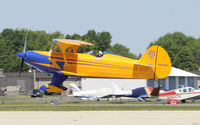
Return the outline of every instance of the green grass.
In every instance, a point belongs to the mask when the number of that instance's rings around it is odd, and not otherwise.
[[[2,96],[4,97],[0,97],[0,101],[7,101],[20,100],[30,100],[32,99],[28,96],[24,96],[12,97],[6,97]]]
[[[134,105],[137,104],[135,105],[139,104],[137,105],[144,104],[165,104],[165,102],[139,102],[135,101],[137,102],[123,101],[125,102],[121,101],[80,101],[70,102],[66,102],[58,101],[59,105],[74,105],[78,106],[83,105],[81,106],[88,105],[132,105],[132,104]],[[49,100],[45,102],[5,102],[7,101],[3,102],[3,101],[0,102],[0,106],[5,105],[50,105],[53,100],[54,99],[50,100]],[[13,99],[12,101],[14,101]]]
[[[31,98],[30,95],[25,95],[27,96],[9,96],[11,97],[7,96],[0,96],[0,101],[8,101],[21,100],[30,100],[41,99],[43,98]],[[55,98],[62,98],[62,96],[44,96],[43,99],[47,99],[50,98],[48,99]]]
[[[50,96],[42,98],[31,98],[28,96],[22,96],[18,97],[0,97],[0,111],[126,111],[151,110],[149,111],[156,110],[164,110],[164,111],[168,110],[172,111],[177,110],[185,110],[185,111],[189,110],[193,110],[200,111],[200,100],[196,101],[193,103],[192,102],[188,100],[185,104],[181,103],[179,104],[183,104],[181,106],[171,105],[166,105],[167,101],[155,102],[148,102],[128,101],[79,101],[67,102],[62,99],[64,99],[68,98],[66,97],[58,96],[52,97]],[[58,100],[58,104],[56,105],[50,102],[54,100]],[[39,100],[43,100],[42,102],[36,102]],[[20,102],[15,102],[16,100]],[[28,100],[27,102],[23,100]],[[195,104],[193,105],[195,106],[191,105],[190,104]],[[46,100],[48,101],[44,101],[45,99]],[[19,101],[21,100],[22,102]],[[11,101],[13,102],[8,102]]]

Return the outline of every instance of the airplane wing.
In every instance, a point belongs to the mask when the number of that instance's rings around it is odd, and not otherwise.
[[[94,44],[83,41],[78,40],[64,39],[56,39],[52,40],[56,43],[58,43],[66,44],[70,45],[68,44],[78,46],[88,45],[92,45]]]
[[[116,84],[112,83],[113,89],[113,95],[115,96],[117,96],[120,95],[118,96],[123,95],[123,92]]]
[[[190,94],[180,96],[182,97],[178,99],[176,100],[186,100],[194,98],[200,96],[200,93],[198,93],[194,94],[196,93],[190,95]]]
[[[99,98],[103,98],[110,97],[112,94],[112,89],[108,88],[104,88],[96,90],[96,97]]]

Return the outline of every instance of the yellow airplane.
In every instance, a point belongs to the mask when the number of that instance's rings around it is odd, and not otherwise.
[[[62,39],[54,39],[54,45],[51,51],[26,51],[24,46],[24,52],[18,53],[17,56],[22,59],[21,68],[23,65],[24,60],[26,63],[34,68],[46,73],[50,73],[53,74],[52,82],[49,84],[45,84],[39,88],[45,92],[50,92],[54,93],[61,92],[67,89],[62,84],[70,75],[74,76],[87,77],[110,78],[115,78],[138,79],[161,79],[167,77],[171,70],[171,62],[169,57],[166,51],[161,47],[156,45],[149,48],[143,56],[138,60],[131,59],[114,54],[106,52],[100,52],[95,55],[88,53],[77,53],[77,49],[81,46],[92,45],[94,44],[78,40]]]

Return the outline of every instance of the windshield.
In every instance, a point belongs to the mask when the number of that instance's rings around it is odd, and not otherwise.
[[[183,92],[187,92],[187,89],[183,89]]]
[[[193,88],[189,88],[189,92],[193,92],[195,90]]]

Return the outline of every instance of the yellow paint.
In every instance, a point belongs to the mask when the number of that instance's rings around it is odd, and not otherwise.
[[[51,65],[47,64],[41,64],[37,63],[37,64],[59,69],[62,73],[68,75],[72,75],[88,77],[97,77],[116,78],[120,78],[141,79],[161,79],[167,77],[171,71],[171,62],[169,57],[167,53],[162,47],[158,46],[153,46],[148,49],[142,57],[138,60],[136,60],[116,55],[109,54],[105,54],[102,57],[98,58],[92,55],[85,53],[75,53],[67,52],[66,54],[65,50],[69,47],[74,47],[77,49],[80,45],[79,46],[70,44],[69,46],[66,42],[66,45],[63,41],[62,43],[54,43],[57,45],[61,48],[62,52],[50,52],[52,53],[47,52],[35,51],[36,52],[43,55],[49,56],[49,58],[52,63]],[[63,71],[59,66],[58,67],[57,61],[61,62],[65,62]],[[50,58],[53,57],[55,58]]]
[[[64,39],[54,39],[54,43],[55,41],[58,42],[60,44],[70,45],[77,46],[88,45],[92,45],[94,44],[83,41],[78,40]]]
[[[49,92],[57,93],[61,93],[63,90],[55,86],[51,85],[45,84],[45,87],[49,88],[46,90]]]

